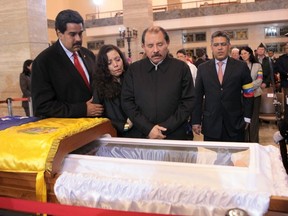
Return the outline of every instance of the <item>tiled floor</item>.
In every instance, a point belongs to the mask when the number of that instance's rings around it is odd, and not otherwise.
[[[271,123],[267,123],[261,122],[260,126],[259,137],[259,143],[262,145],[275,145],[274,141],[273,140],[273,135],[278,129],[276,124],[272,122]],[[199,135],[194,135],[194,140],[197,141],[201,141],[203,140],[203,136],[202,135],[198,136]]]
[[[273,134],[277,131],[278,131],[277,125],[274,123],[261,123],[260,127],[259,136],[259,143],[263,145],[268,145],[270,144],[275,145],[275,144],[273,140]]]

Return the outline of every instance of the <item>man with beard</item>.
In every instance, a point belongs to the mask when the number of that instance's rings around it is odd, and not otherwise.
[[[57,16],[55,22],[55,28],[58,39],[56,43],[46,49],[37,56],[33,64],[31,83],[31,87],[34,115],[41,118],[52,117],[69,118],[93,116],[101,116],[103,111],[102,105],[92,103],[91,79],[92,75],[95,71],[95,55],[87,49],[82,47],[82,36],[84,29],[83,19],[77,11],[69,10],[63,10]]]
[[[169,56],[169,52],[168,48],[170,41],[168,34],[163,28],[157,26],[153,26],[144,30],[142,37],[142,48],[144,49],[146,57],[130,65],[127,72],[124,76],[124,81],[122,86],[121,103],[124,111],[133,123],[129,136],[137,138],[162,139],[186,139],[186,129],[188,117],[191,113],[193,104],[193,93],[194,89],[192,76],[188,65],[184,62]]]

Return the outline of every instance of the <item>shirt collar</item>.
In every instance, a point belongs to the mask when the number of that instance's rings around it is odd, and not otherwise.
[[[158,67],[163,61],[164,59],[158,63],[157,64],[153,63],[149,58],[150,62],[154,65],[156,72],[158,68]]]
[[[64,50],[66,54],[69,58],[72,58],[73,56],[73,52],[69,51],[63,44],[61,41],[62,40],[59,40],[60,44]]]
[[[222,64],[227,64],[228,56],[227,58],[221,61],[222,62],[224,63]],[[219,60],[215,59],[215,63],[217,66],[218,62],[221,62]]]

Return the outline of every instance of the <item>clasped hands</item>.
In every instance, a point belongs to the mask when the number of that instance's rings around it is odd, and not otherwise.
[[[161,133],[165,131],[168,129],[158,125],[155,125],[151,130],[149,134],[148,133],[148,138],[151,139],[162,139],[166,138],[166,135],[164,135]]]

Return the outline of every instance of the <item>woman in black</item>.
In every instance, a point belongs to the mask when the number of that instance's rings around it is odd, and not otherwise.
[[[33,60],[29,59],[25,61],[24,60],[22,72],[21,71],[19,79],[20,87],[22,92],[22,96],[23,98],[27,98],[31,97],[31,76],[32,66]],[[23,101],[22,104],[22,106],[24,109],[26,116],[29,116],[29,106],[28,101]]]
[[[104,110],[103,117],[109,118],[117,131],[117,135],[121,137],[128,136],[129,130],[133,125],[122,110],[120,101],[122,82],[124,73],[128,68],[128,63],[119,48],[113,45],[103,45],[100,49],[97,57],[97,61],[96,72],[93,78],[93,102],[102,104],[104,106]]]

